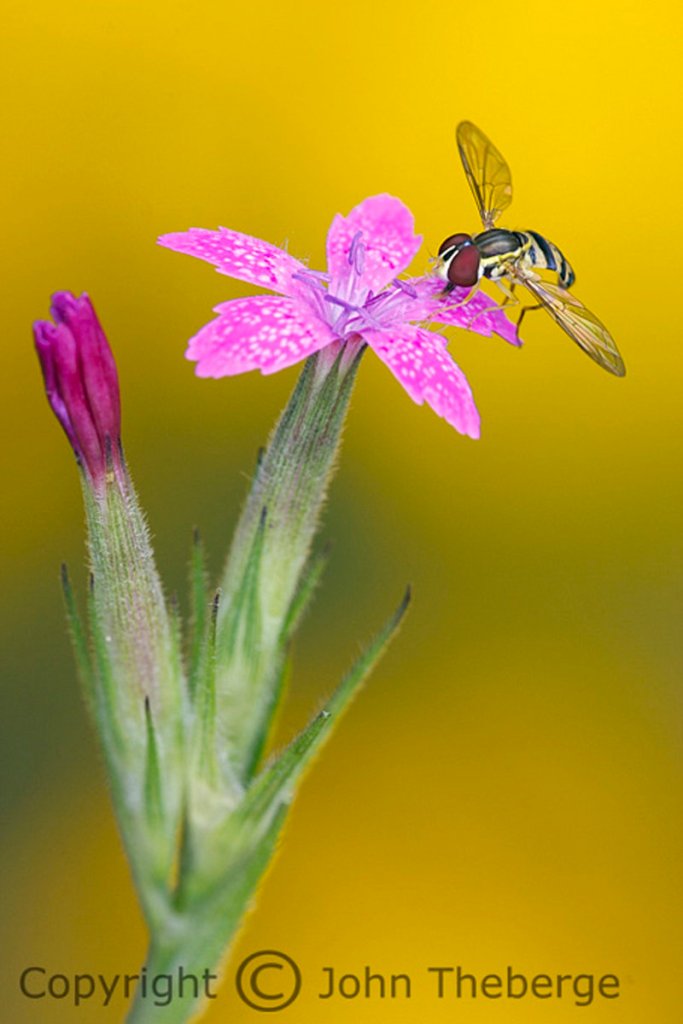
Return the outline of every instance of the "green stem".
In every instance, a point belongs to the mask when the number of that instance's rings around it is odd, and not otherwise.
[[[205,998],[215,998],[218,983],[215,965],[220,959],[225,950],[225,937],[222,932],[218,935],[200,936],[195,931],[190,935],[178,937],[176,942],[155,940],[151,943],[144,969],[145,982],[138,984],[134,1003],[127,1018],[128,1024],[184,1024],[199,1007]]]
[[[220,970],[217,966],[224,960],[260,878],[272,856],[285,813],[284,807],[272,824],[265,839],[249,856],[240,859],[224,887],[183,913],[167,919],[152,938],[145,966],[146,984],[139,983],[133,1005],[126,1024],[184,1024],[199,1008],[204,999],[215,996]],[[165,1005],[157,1005],[161,1000],[154,995],[155,979],[163,979],[156,983],[165,993],[169,975],[173,986],[172,996]],[[197,978],[197,986],[189,979],[180,986],[180,979]]]
[[[288,638],[286,623],[297,618],[290,615],[307,569],[320,513],[336,463],[344,421],[364,345],[359,339],[309,358],[258,466],[252,487],[238,524],[221,586],[223,597],[217,625],[217,696],[220,719],[233,724],[231,763],[235,777],[245,786],[254,775],[264,749],[275,704],[279,698]],[[252,611],[258,605],[258,622]],[[250,601],[243,600],[248,589]],[[258,549],[258,564],[253,553]]]

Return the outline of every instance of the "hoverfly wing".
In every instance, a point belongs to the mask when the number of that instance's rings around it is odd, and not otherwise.
[[[457,126],[456,139],[462,163],[485,229],[491,228],[504,209],[508,207],[512,198],[511,172],[504,158],[487,137],[472,122],[464,121]]]
[[[594,314],[589,310],[572,294],[556,285],[542,281],[535,275],[525,273],[516,268],[514,274],[514,279],[528,289],[555,321],[579,346],[588,355],[603,368],[616,376],[623,377],[626,372],[625,365],[616,345],[606,328]]]

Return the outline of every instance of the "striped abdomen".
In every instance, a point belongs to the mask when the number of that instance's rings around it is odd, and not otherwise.
[[[575,282],[575,275],[571,266],[557,246],[539,234],[533,231],[518,232],[530,246],[525,253],[525,258],[532,266],[557,272],[559,285],[564,288],[569,288]]]

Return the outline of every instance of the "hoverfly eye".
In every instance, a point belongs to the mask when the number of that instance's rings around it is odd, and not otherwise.
[[[479,267],[479,253],[475,245],[470,244],[457,251],[449,264],[447,274],[449,283],[453,286],[464,287],[470,287],[477,283]]]
[[[464,242],[471,240],[471,236],[463,233],[459,233],[450,236],[443,241],[440,246],[438,252],[439,257],[444,258],[448,252],[448,250],[455,249]]]

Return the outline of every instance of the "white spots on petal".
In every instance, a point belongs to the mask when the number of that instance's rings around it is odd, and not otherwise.
[[[248,298],[221,304],[219,317],[200,331],[190,344],[188,355],[199,361],[198,372],[204,376],[223,376],[255,369],[268,373],[297,362],[335,340],[327,325],[317,319],[295,299],[266,296]]]
[[[287,295],[293,294],[292,275],[305,269],[304,265],[282,250],[262,240],[223,228],[218,231],[202,229],[191,229],[187,232],[163,236],[160,243],[167,247],[205,260],[213,264],[219,272],[256,285],[269,288]]]
[[[479,434],[479,418],[466,378],[442,346],[440,336],[409,325],[388,327],[385,331],[364,331],[364,336],[376,353],[387,365],[414,401],[421,405],[424,401],[438,414],[462,433],[475,437]]]

